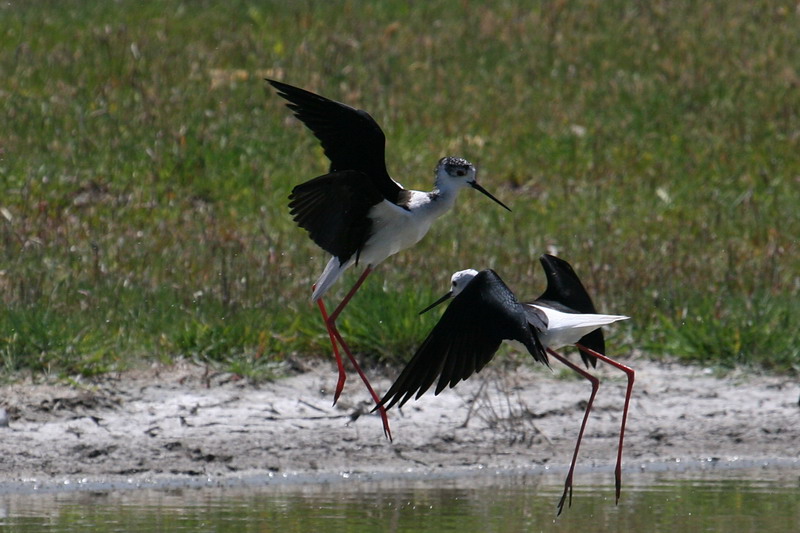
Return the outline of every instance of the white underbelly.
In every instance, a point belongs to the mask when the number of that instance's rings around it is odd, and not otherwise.
[[[545,332],[540,332],[539,335],[540,340],[544,346],[555,350],[563,347],[572,345],[576,343],[585,335],[598,328],[600,326],[590,326],[585,328],[553,329],[549,329]]]
[[[371,208],[369,215],[373,220],[372,234],[362,251],[359,262],[375,265],[406,248],[411,247],[422,239],[428,231],[433,221],[431,217],[421,216],[418,212],[413,217],[411,212],[385,202]]]

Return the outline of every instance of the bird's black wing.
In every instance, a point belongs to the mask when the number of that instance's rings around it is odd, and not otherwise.
[[[479,371],[490,361],[505,338],[521,341],[536,359],[546,363],[547,357],[538,339],[528,328],[524,310],[511,291],[493,270],[484,270],[477,274],[458,296],[454,298],[438,322],[381,401],[387,409],[397,403],[401,406],[416,394],[417,399],[424,394],[438,377],[435,395],[448,386],[452,387]]]
[[[547,330],[549,322],[547,315],[540,309],[528,303],[529,304],[523,304],[529,326],[533,328],[538,332],[543,332]]]
[[[294,112],[295,116],[307,126],[320,141],[326,155],[331,162],[330,173],[348,170],[354,170],[362,172],[372,180],[375,187],[387,200],[397,204],[402,189],[388,174],[385,163],[385,135],[377,123],[368,113],[293,86],[273,80],[267,79],[270,84],[277,89],[279,95],[289,102],[287,106]]]
[[[372,228],[372,221],[367,215],[371,207],[384,199],[368,177],[361,172],[349,170],[323,175],[296,186],[289,197],[289,205],[293,218],[298,225],[308,231],[311,238],[315,243],[344,263],[354,254],[358,254],[371,234]]]
[[[587,291],[569,263],[555,256],[544,254],[540,258],[547,280],[547,287],[545,291],[537,300],[546,302],[554,308],[565,312],[591,314],[598,313]],[[580,339],[579,343],[602,354],[605,353],[604,336],[600,327]],[[588,366],[596,366],[596,357],[580,349],[582,361]]]

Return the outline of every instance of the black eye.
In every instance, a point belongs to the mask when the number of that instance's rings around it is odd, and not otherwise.
[[[460,169],[456,171],[456,175],[458,176],[462,176],[466,175],[466,171],[462,169]]]

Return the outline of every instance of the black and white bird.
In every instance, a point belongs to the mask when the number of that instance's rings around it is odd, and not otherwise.
[[[342,391],[346,376],[336,343],[341,345],[375,401],[379,399],[337,329],[336,319],[372,270],[386,258],[419,242],[428,231],[433,222],[452,208],[460,189],[471,187],[486,195],[506,209],[511,210],[477,183],[477,169],[467,160],[455,157],[442,157],[435,170],[435,185],[432,191],[424,192],[405,189],[389,175],[385,162],[385,135],[376,121],[366,112],[284,83],[267,79],[280,96],[286,99],[295,116],[309,128],[319,140],[330,163],[329,172],[296,186],[291,192],[289,206],[295,222],[307,231],[313,241],[332,256],[313,288],[312,300],[318,304],[331,340],[339,371],[339,379],[334,395],[334,404]],[[329,316],[321,298],[347,269],[356,264],[364,265],[365,269],[354,285]],[[380,410],[386,435],[391,439],[387,416],[381,405]]]
[[[571,501],[573,472],[586,423],[600,381],[562,356],[554,349],[573,344],[577,346],[585,364],[594,366],[598,358],[628,373],[628,385],[623,413],[615,474],[618,500],[621,483],[621,464],[623,436],[634,376],[633,370],[606,357],[604,337],[599,327],[630,318],[626,316],[598,314],[591,299],[573,269],[567,262],[552,255],[543,255],[540,259],[547,278],[547,288],[541,296],[531,302],[521,303],[493,270],[463,270],[452,274],[451,291],[422,311],[427,311],[448,299],[452,301],[433,329],[382,399],[380,405],[388,409],[397,404],[401,406],[411,398],[419,399],[438,378],[435,395],[481,370],[492,359],[503,339],[521,341],[537,361],[546,363],[548,353],[592,382],[592,393],[586,409],[558,510],[560,515],[568,493]]]
[[[617,321],[630,319],[626,316],[598,314],[589,294],[569,263],[557,257],[545,254],[540,258],[547,280],[546,291],[534,301],[525,304],[530,324],[542,333],[540,337],[548,352],[576,372],[591,382],[592,390],[585,411],[565,483],[565,488],[558,506],[558,514],[562,511],[568,494],[571,506],[573,476],[579,450],[586,425],[599,385],[599,379],[575,365],[553,350],[574,344],[578,349],[585,365],[595,367],[598,359],[627,373],[627,388],[623,407],[615,469],[615,491],[617,503],[620,496],[623,441],[629,405],[635,377],[635,370],[606,356],[604,336],[600,327]]]
[[[382,399],[380,405],[388,409],[398,403],[402,406],[413,397],[418,399],[438,380],[435,390],[436,396],[447,387],[452,387],[481,370],[493,357],[504,340],[518,341],[523,344],[536,361],[548,365],[548,358],[537,331],[529,326],[526,310],[496,272],[490,269],[480,272],[470,269],[453,273],[451,280],[451,291],[422,311],[423,313],[451,298],[452,302]]]

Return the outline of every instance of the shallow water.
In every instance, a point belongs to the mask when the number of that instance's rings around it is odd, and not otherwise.
[[[627,476],[620,504],[615,507],[611,473],[584,473],[577,477],[572,506],[557,518],[554,511],[562,490],[561,474],[505,475],[473,475],[447,479],[366,481],[341,479],[337,482],[269,485],[244,488],[187,488],[164,490],[75,491],[0,495],[0,530],[5,532],[228,531],[291,532],[320,531],[507,532],[530,531],[624,531],[671,532],[728,531],[789,532],[800,528],[800,469],[754,468],[733,470],[639,472]]]

